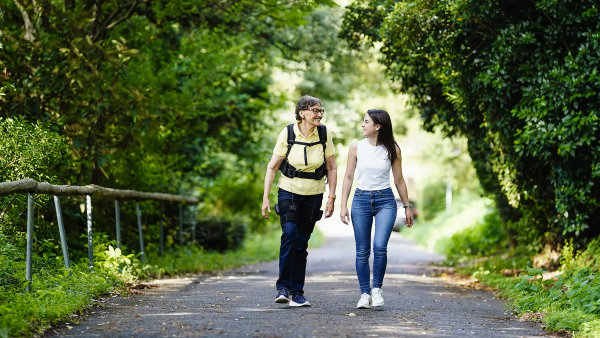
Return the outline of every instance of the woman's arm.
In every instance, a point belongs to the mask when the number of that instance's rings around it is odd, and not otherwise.
[[[265,176],[262,209],[261,207],[262,216],[267,219],[269,218],[268,213],[271,213],[269,198],[269,194],[278,169],[285,157],[279,156],[274,154],[268,164]]]
[[[349,224],[349,215],[347,205],[348,200],[354,177],[354,174],[357,162],[357,143],[355,140],[351,145],[349,150],[347,163],[343,181],[342,194],[341,206],[340,217],[345,224]]]
[[[402,167],[401,165],[402,161],[401,152],[398,146],[396,146],[397,155],[397,159],[392,163],[392,171],[394,179],[394,184],[402,201],[405,206],[410,206],[408,195],[407,188],[402,172]],[[411,207],[406,207],[405,210],[406,214],[406,218],[405,222],[409,228],[413,225],[413,220],[412,211]]]
[[[327,170],[327,177],[329,188],[329,195],[335,195],[337,182],[337,165],[335,159],[335,155],[331,155],[325,159]],[[325,218],[329,217],[333,214],[334,208],[335,198],[328,198],[326,205],[325,212]]]

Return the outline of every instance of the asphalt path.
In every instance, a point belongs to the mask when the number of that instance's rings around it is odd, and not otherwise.
[[[354,244],[351,228],[332,217],[317,224],[326,237],[326,243],[321,247],[309,250],[305,295],[313,307],[294,308],[274,303],[278,265],[276,261],[256,264],[224,272],[217,275],[158,280],[147,284],[149,288],[129,297],[110,297],[99,300],[100,305],[89,311],[78,324],[68,323],[47,331],[46,336],[99,337],[227,336],[278,337],[464,337],[520,337],[553,336],[540,328],[538,324],[520,320],[502,308],[505,304],[496,298],[492,293],[467,287],[437,276],[439,270],[430,264],[443,258],[401,238],[398,233],[393,233],[388,246],[388,266],[382,289],[386,304],[383,310],[355,309],[360,296],[354,263]]]

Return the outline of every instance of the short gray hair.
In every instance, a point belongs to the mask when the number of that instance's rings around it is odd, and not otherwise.
[[[299,111],[308,109],[310,107],[316,104],[320,104],[322,107],[322,102],[317,98],[312,96],[306,95],[304,95],[298,100],[295,111],[296,119],[297,121],[301,121],[302,119],[299,114]]]

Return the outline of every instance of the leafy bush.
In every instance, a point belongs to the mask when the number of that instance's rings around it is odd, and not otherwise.
[[[0,169],[0,182],[13,181],[29,177],[39,181],[56,182],[53,169],[63,160],[66,152],[66,145],[63,138],[50,130],[44,123],[30,123],[21,118],[0,118]],[[5,239],[14,243],[18,240],[23,240],[23,233],[25,229],[25,219],[24,215],[27,205],[27,196],[23,194],[13,194],[6,196],[0,196],[0,233],[4,233]],[[35,198],[35,208],[42,207],[51,197],[44,195],[40,195]],[[38,230],[45,230],[39,223]]]
[[[215,250],[221,252],[238,248],[244,239],[246,234],[247,227],[245,223],[238,221],[219,219],[206,219],[198,221],[196,228],[196,239],[201,246],[207,250]]]
[[[445,210],[446,192],[446,183],[439,181],[437,182],[431,182],[426,185],[423,190],[421,200],[419,204],[421,206],[419,216],[421,220],[426,221],[434,219],[436,215]]]
[[[494,211],[486,215],[482,222],[477,223],[474,227],[468,228],[460,232],[455,234],[450,238],[445,246],[445,253],[447,260],[455,262],[474,257],[482,257],[500,253],[506,253],[508,249],[507,236],[501,225],[501,221],[497,212]]]
[[[33,280],[30,285],[32,292],[25,292],[24,274],[25,268],[21,261],[13,262],[12,258],[21,254],[13,247],[4,243],[0,237],[0,279],[0,290],[0,337],[9,336],[29,336],[43,331],[50,325],[66,320],[74,320],[73,315],[93,305],[96,298],[109,292],[123,292],[125,284],[151,276],[174,275],[182,273],[209,272],[276,258],[278,253],[279,238],[277,233],[259,236],[255,235],[247,239],[241,249],[222,253],[206,251],[196,246],[181,247],[174,251],[168,251],[161,258],[153,252],[148,253],[149,264],[143,265],[131,254],[124,254],[107,242],[105,235],[98,233],[95,245],[95,271],[89,271],[87,258],[83,258],[74,264],[69,272],[54,261],[40,262],[35,265]],[[9,279],[16,279],[18,283],[10,281],[5,283]],[[35,256],[36,261],[43,259]]]
[[[600,103],[598,99],[600,56],[595,51],[600,48],[598,5],[596,0],[490,1],[471,0],[459,1],[420,1],[367,0],[352,2],[345,14],[342,33],[353,46],[370,46],[380,44],[388,76],[401,85],[403,91],[410,94],[428,130],[441,129],[447,136],[460,135],[468,137],[468,148],[480,181],[487,194],[496,200],[503,220],[515,214],[508,208],[500,208],[504,202],[519,210],[528,221],[516,231],[534,227],[540,235],[534,240],[559,245],[566,236],[575,236],[575,244],[584,244],[599,234],[600,196]]]
[[[66,144],[63,137],[54,132],[47,126],[40,122],[34,123],[30,123],[22,118],[0,118],[0,159],[0,181],[13,181],[28,177],[41,181],[51,182],[57,179],[51,174],[51,170],[63,160],[66,150]]]
[[[441,253],[445,252],[444,246],[448,244],[448,238],[456,234],[475,225],[489,212],[491,201],[471,193],[465,193],[455,196],[452,208],[449,210],[444,210],[437,214],[433,220],[429,221],[424,221],[419,218],[419,224],[401,233],[403,237],[417,241],[420,244]],[[419,210],[425,207],[420,206]]]
[[[502,264],[493,267],[489,260],[472,265],[473,277],[478,279],[484,284],[492,286],[500,290],[501,295],[509,300],[510,307],[518,314],[531,313],[541,313],[543,317],[543,322],[549,330],[567,330],[575,333],[575,336],[590,337],[596,336],[600,325],[600,278],[598,266],[591,264],[590,257],[594,256],[599,248],[600,238],[596,238],[588,250],[575,252],[572,241],[567,241],[562,250],[560,270],[550,275],[544,269],[528,267],[517,277],[504,277],[501,273]],[[520,268],[527,265],[520,263]]]
[[[231,268],[231,267],[244,265],[256,262],[276,259],[278,255],[279,241],[279,233],[274,232],[266,234],[253,234],[247,237],[240,249],[236,250],[228,250],[224,252],[208,251],[199,246],[194,246],[178,247],[177,249],[168,251],[164,256],[158,256],[154,253],[148,254],[148,261],[152,270],[149,271],[152,276],[170,275],[171,276],[194,272],[213,271]]]

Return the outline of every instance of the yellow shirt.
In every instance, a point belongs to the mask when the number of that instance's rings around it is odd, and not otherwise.
[[[290,164],[300,171],[313,172],[323,164],[323,149],[322,144],[306,147],[307,161],[305,165],[304,152],[305,146],[296,144],[291,147],[290,153],[287,158]],[[278,187],[289,192],[301,195],[313,195],[325,193],[325,176],[320,180],[297,178],[291,178],[281,175],[279,180]],[[287,140],[287,126],[279,134],[274,150],[274,154],[285,158],[288,147]],[[313,133],[306,139],[299,130],[298,124],[294,124],[295,140],[298,142],[307,142],[305,143],[319,142],[318,129],[314,128]],[[325,153],[325,157],[329,157],[335,154],[331,135],[328,129]]]

